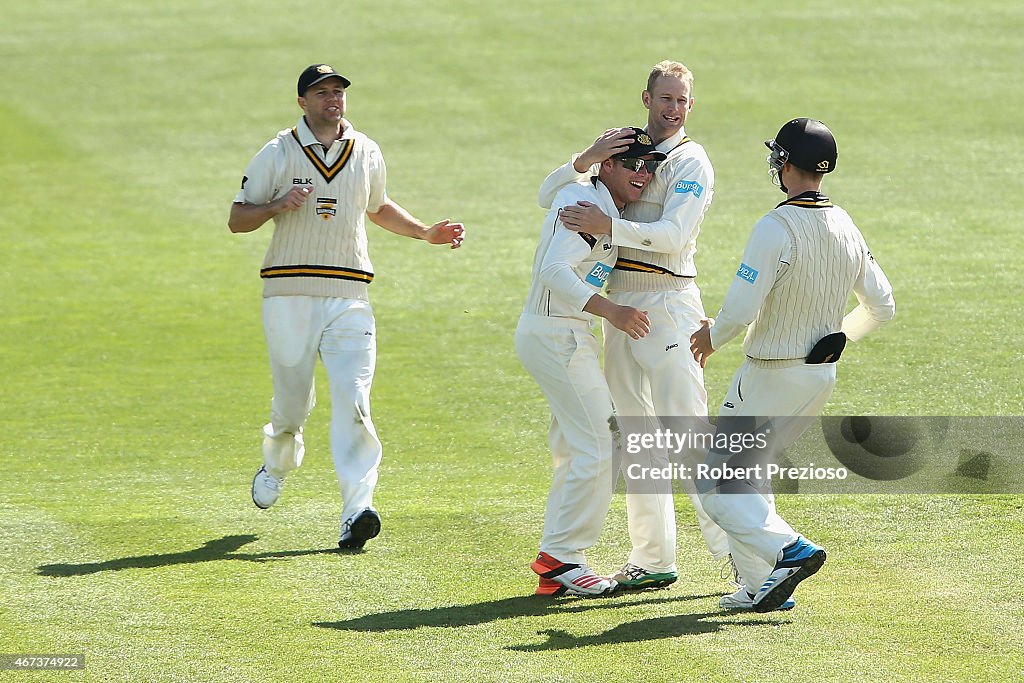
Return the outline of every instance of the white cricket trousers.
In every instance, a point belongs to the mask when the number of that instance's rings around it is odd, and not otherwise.
[[[303,426],[315,403],[314,370],[318,355],[323,363],[329,380],[332,411],[330,432],[331,450],[343,502],[342,521],[372,505],[373,490],[377,481],[382,448],[370,416],[370,392],[375,366],[376,345],[375,322],[370,304],[363,300],[306,296],[276,296],[263,299],[264,328],[269,354],[274,391],[271,408],[271,421],[264,428],[263,460],[270,475],[281,478],[301,465],[304,452],[302,436]]]
[[[658,427],[657,417],[708,417],[707,395],[704,385],[703,370],[689,351],[689,338],[705,316],[698,286],[693,281],[681,290],[653,292],[613,291],[608,296],[613,302],[646,311],[651,322],[650,334],[640,339],[635,339],[606,322],[604,326],[605,348],[605,372],[617,412],[621,416],[643,417],[652,429]],[[660,484],[661,492],[626,494],[628,525],[632,546],[629,562],[656,573],[676,571],[676,521],[670,480],[662,480],[656,484],[646,483],[645,488]],[[688,493],[704,539],[713,557],[720,560],[729,554],[729,545],[725,532],[715,524],[705,512],[697,493]],[[660,468],[669,464],[668,453],[661,453],[648,466]]]
[[[600,347],[588,324],[581,320],[525,314],[520,318],[515,335],[516,353],[524,366],[540,386],[548,401],[552,416],[548,438],[554,466],[553,480],[548,496],[540,550],[565,563],[585,563],[584,551],[597,541],[608,513],[614,485],[612,472],[614,411],[609,390],[601,370],[599,358]]]
[[[836,364],[798,365],[781,368],[764,368],[747,359],[734,375],[725,399],[725,404],[719,416],[753,416],[771,418],[790,416],[815,417],[820,414],[832,393],[836,382]],[[705,510],[728,534],[730,551],[743,582],[749,591],[756,592],[773,570],[781,550],[797,539],[798,534],[776,511],[773,495],[721,493],[714,489],[701,495]],[[806,419],[789,422],[774,420],[783,431],[778,447],[785,448],[797,440],[809,424]],[[721,465],[724,459],[711,453],[708,462],[712,465]]]

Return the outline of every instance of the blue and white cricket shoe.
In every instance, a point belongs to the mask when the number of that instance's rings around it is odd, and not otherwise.
[[[826,554],[825,549],[800,536],[794,543],[784,548],[774,569],[753,598],[753,611],[760,613],[768,612],[779,609],[790,597],[799,583],[817,572],[825,562]]]

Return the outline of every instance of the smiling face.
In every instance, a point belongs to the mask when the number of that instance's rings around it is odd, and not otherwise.
[[[308,122],[311,128],[315,129],[328,125],[336,125],[344,117],[346,109],[346,90],[343,82],[340,78],[332,77],[319,82],[307,89],[303,96],[298,98],[298,103],[305,113]]]
[[[660,142],[672,136],[682,128],[693,103],[690,83],[677,76],[666,74],[657,77],[649,88],[642,93],[643,104],[649,111],[647,131],[656,142]]]
[[[599,174],[599,178],[608,189],[617,207],[621,210],[627,203],[637,201],[653,177],[652,173],[647,169],[646,165],[640,165],[639,170],[634,170],[634,164],[625,167],[621,159],[613,158],[602,162]],[[651,156],[641,157],[646,160]]]

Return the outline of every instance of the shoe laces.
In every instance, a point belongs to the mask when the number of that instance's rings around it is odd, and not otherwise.
[[[723,581],[727,581],[732,586],[738,589],[744,587],[740,579],[739,571],[731,554],[724,559],[720,569],[720,577]]]
[[[650,573],[642,567],[631,563],[628,563],[622,568],[621,573],[629,579],[634,580],[642,577]]]

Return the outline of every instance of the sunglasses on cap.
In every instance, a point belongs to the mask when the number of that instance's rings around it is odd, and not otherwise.
[[[649,174],[654,174],[661,162],[660,160],[650,160],[638,158],[621,158],[620,160],[623,166],[633,172],[639,172],[641,168],[645,168]]]

